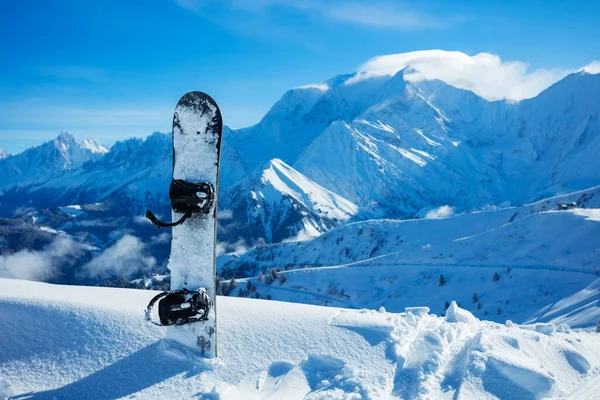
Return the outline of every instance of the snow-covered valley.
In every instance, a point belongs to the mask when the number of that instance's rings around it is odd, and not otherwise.
[[[143,310],[153,292],[137,290],[68,286],[0,279],[0,319],[3,333],[0,337],[0,395],[23,399],[140,398],[267,399],[441,399],[508,398],[531,399],[549,398],[594,399],[600,386],[600,335],[551,324],[518,325],[482,321],[452,304],[445,317],[438,317],[419,307],[395,314],[374,310],[351,310],[250,299],[219,297],[219,360],[194,359],[163,339],[163,328],[143,322]]]

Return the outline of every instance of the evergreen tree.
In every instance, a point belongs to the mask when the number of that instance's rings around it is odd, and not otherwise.
[[[443,274],[441,274],[439,280],[439,286],[443,286],[446,282],[444,277]]]
[[[261,271],[260,273],[259,271],[258,279],[257,277],[258,282],[263,282],[264,280],[264,276]]]
[[[499,274],[496,272],[494,272],[493,279],[494,282],[499,280],[500,278]]]
[[[498,308],[496,314],[498,315],[502,314],[500,313],[502,312],[500,308]]]
[[[477,305],[477,310],[480,310],[482,307],[481,303],[479,301]]]
[[[265,282],[267,285],[271,285],[273,282],[273,276],[271,272],[272,271],[271,269],[267,269],[265,277]]]
[[[476,293],[474,293],[472,298],[472,302],[475,303],[479,302],[478,301],[478,297]]]
[[[284,284],[286,280],[285,276],[283,272],[280,272],[278,276],[278,277],[280,284],[280,285]]]
[[[448,301],[446,301],[445,304],[445,310],[447,310],[448,309],[450,305]]]

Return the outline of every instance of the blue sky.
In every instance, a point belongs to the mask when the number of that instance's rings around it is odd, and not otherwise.
[[[169,131],[174,106],[181,95],[190,90],[202,90],[212,95],[221,105],[226,125],[242,127],[256,123],[279,97],[289,88],[323,81],[338,74],[353,72],[374,56],[428,49],[458,50],[470,55],[487,52],[499,55],[504,60],[517,60],[529,63],[529,69],[574,70],[600,58],[600,25],[596,22],[600,11],[599,2],[577,2],[577,7],[563,2],[478,1],[428,2],[305,0],[156,0],[134,1],[104,0],[2,1],[0,8],[0,147],[10,152],[17,152],[67,131],[80,138],[93,137],[105,144],[133,136],[145,136],[156,130]]]

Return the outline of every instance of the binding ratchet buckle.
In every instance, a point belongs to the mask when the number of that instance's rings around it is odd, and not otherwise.
[[[178,221],[171,223],[166,223],[161,221],[149,210],[146,211],[145,216],[155,226],[159,228],[164,227],[173,227],[181,224],[194,213],[201,213],[208,214],[213,204],[215,195],[213,186],[207,182],[197,183],[189,182],[177,179],[173,179],[170,184],[169,193],[171,203],[171,207],[174,212],[185,214]]]

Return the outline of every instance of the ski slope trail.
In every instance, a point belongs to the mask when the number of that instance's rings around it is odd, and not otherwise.
[[[0,398],[33,399],[195,398],[206,399],[452,399],[561,398],[594,391],[600,371],[600,334],[572,330],[566,325],[539,324],[531,325],[500,324],[479,320],[453,303],[444,318],[435,316],[425,307],[416,307],[397,314],[371,310],[349,310],[260,300],[220,297],[220,357],[216,360],[193,358],[175,344],[164,340],[164,328],[143,322],[143,310],[153,291],[53,285],[0,278]]]

